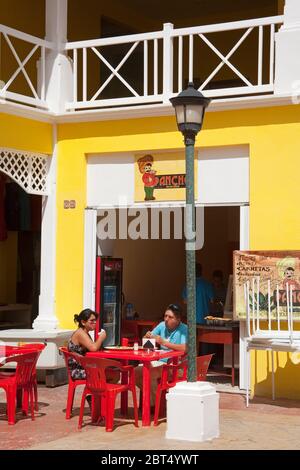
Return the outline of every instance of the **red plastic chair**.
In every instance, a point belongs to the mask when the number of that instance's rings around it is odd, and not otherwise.
[[[32,376],[39,356],[42,351],[18,351],[20,353],[7,357],[3,363],[7,364],[10,363],[17,363],[16,370],[12,375],[2,375],[0,378],[0,388],[5,389],[7,400],[7,406],[8,424],[15,424],[15,415],[17,392],[20,388],[24,393],[25,403],[30,401],[31,417],[34,421],[34,410]],[[26,409],[22,409],[26,414]]]
[[[21,353],[25,351],[32,351],[36,350],[42,352],[45,348],[47,344],[41,343],[27,343],[20,346],[5,346],[6,354],[8,355]],[[32,385],[34,393],[34,397],[35,409],[37,411],[39,410],[38,403],[37,376],[36,373],[36,365],[32,374]],[[23,399],[22,408],[26,415],[28,412],[28,400],[24,401]],[[0,377],[9,376],[14,375],[14,372],[0,372]],[[23,396],[20,396],[21,401]]]
[[[35,412],[39,410],[38,403],[38,395],[37,382],[36,365],[35,365],[32,376],[32,385],[34,393]],[[41,343],[26,343],[19,347],[28,350],[35,350],[40,351],[40,353],[45,349],[46,345],[47,344]],[[25,406],[26,408],[26,404],[23,404],[23,408]],[[28,408],[28,403],[27,405],[27,410]]]
[[[70,419],[71,417],[74,399],[75,390],[77,386],[82,385],[86,385],[86,381],[84,378],[83,380],[79,379],[73,379],[71,375],[71,371],[69,365],[69,359],[71,358],[75,359],[78,355],[68,351],[69,350],[65,347],[60,347],[59,349],[63,355],[64,357],[65,362],[68,374],[68,391],[66,411],[66,419]]]
[[[133,366],[124,366],[118,361],[93,357],[80,356],[76,355],[76,359],[84,368],[86,372],[86,386],[82,395],[82,396],[78,426],[79,430],[82,426],[85,397],[88,395],[92,395],[94,405],[97,398],[101,410],[101,399],[105,399],[105,411],[106,431],[109,432],[113,431],[115,400],[117,394],[123,392],[132,391],[134,410],[135,426],[138,427],[138,411],[136,394],[134,370]],[[127,384],[112,384],[107,382],[105,370],[112,367],[122,372],[127,372],[129,375],[129,379]]]
[[[155,408],[154,417],[154,426],[157,426],[159,413],[160,411],[162,394],[165,397],[166,392],[171,388],[175,386],[178,382],[186,380],[188,363],[185,354],[177,364],[172,362],[170,359],[167,364],[163,365],[162,373],[161,378],[158,384],[156,396]],[[214,354],[199,356],[196,358],[197,372],[197,381],[205,381],[208,368],[211,360]]]
[[[163,395],[165,405],[165,395],[168,390],[176,385],[180,381],[186,380],[187,370],[187,362],[186,355],[174,361],[173,359],[169,359],[168,363],[163,365],[161,377],[158,383],[156,394],[155,408],[154,415],[154,426],[158,425],[158,418],[161,407],[161,399]]]
[[[214,352],[213,354],[204,355],[196,357],[197,375],[197,381],[206,381],[206,378],[209,366],[213,356],[214,356]]]

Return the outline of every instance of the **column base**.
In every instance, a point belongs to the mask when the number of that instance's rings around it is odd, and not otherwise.
[[[219,437],[219,396],[213,386],[207,382],[179,382],[175,387],[171,388],[167,396],[167,423],[166,438],[171,439],[201,442]]]

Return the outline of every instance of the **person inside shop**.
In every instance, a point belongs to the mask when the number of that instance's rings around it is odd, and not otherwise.
[[[218,269],[213,271],[212,277],[213,295],[213,301],[211,304],[210,313],[214,316],[219,317],[223,317],[224,312],[224,308],[226,297],[226,293],[227,289],[223,281],[223,272]]]
[[[89,333],[95,331],[98,314],[90,309],[84,309],[78,314],[74,314],[74,321],[78,326],[77,330],[72,335],[68,343],[68,350],[84,356],[88,352],[95,352],[100,349],[106,337],[106,333],[102,328],[96,341],[92,340]],[[68,360],[72,380],[83,380],[87,377],[84,369],[75,359],[71,358]],[[111,370],[106,371],[107,381],[115,383],[119,381],[119,373],[116,371]]]
[[[214,298],[213,287],[211,283],[202,277],[202,266],[200,263],[196,263],[196,324],[205,324],[205,319],[204,321],[205,316],[209,315]],[[182,298],[184,303],[186,303],[187,293],[186,285],[182,292]]]
[[[160,349],[186,352],[187,346],[187,325],[181,322],[181,308],[176,304],[170,304],[166,309],[164,315],[164,321],[160,322],[152,331],[148,331],[143,338],[152,338],[156,340],[156,344],[160,345]],[[169,360],[161,358],[159,361],[151,361],[151,367],[150,371],[151,375],[151,387],[150,404],[153,408],[155,404],[157,381],[161,376],[163,364]],[[142,366],[140,365],[135,368],[136,384],[142,390]]]

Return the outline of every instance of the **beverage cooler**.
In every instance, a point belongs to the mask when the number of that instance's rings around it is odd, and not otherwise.
[[[96,339],[101,328],[103,328],[106,332],[106,339],[103,346],[112,346],[120,344],[121,315],[122,311],[122,268],[123,266],[122,259],[107,257],[97,256],[96,261],[96,288],[95,309],[99,316],[97,323],[95,337]]]

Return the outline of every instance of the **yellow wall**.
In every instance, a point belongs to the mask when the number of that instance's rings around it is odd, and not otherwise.
[[[47,123],[40,122],[11,115],[0,113],[0,147],[8,147],[21,150],[51,154],[52,152],[52,125]]]
[[[253,109],[207,113],[203,130],[198,138],[197,146],[249,145],[250,153],[250,249],[300,249],[300,222],[299,213],[300,187],[298,183],[300,142],[297,137],[300,131],[299,106]],[[57,247],[57,312],[61,327],[71,328],[73,315],[82,307],[83,252],[83,211],[86,195],[86,154],[124,152],[139,152],[169,149],[182,149],[182,138],[177,130],[174,117],[163,117],[101,122],[59,125],[59,158],[57,202],[58,208]],[[258,370],[256,392],[262,394],[269,390],[269,383],[264,374],[266,365],[264,360]],[[300,391],[300,383],[293,380],[290,374],[291,379],[279,389],[280,393],[291,396]],[[63,209],[63,199],[76,199],[76,210]],[[291,370],[295,372],[295,366],[290,365]]]

